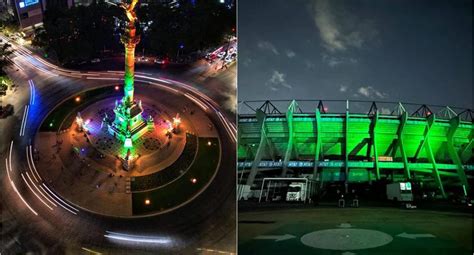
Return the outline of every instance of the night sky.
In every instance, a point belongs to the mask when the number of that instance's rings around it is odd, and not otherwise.
[[[247,0],[238,0],[238,13],[239,62],[238,71],[238,100],[295,99],[344,99],[410,102],[473,108],[472,69],[472,1],[371,1],[357,1]]]

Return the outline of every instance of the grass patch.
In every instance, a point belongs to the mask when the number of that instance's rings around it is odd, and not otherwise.
[[[121,93],[121,91],[116,91],[113,86],[108,86],[83,92],[72,97],[63,102],[54,109],[46,118],[43,122],[40,128],[40,132],[45,132],[58,131],[60,127],[61,123],[63,123],[62,128],[65,129],[69,128],[73,122],[76,116],[76,113],[84,109],[88,106],[100,99],[112,96],[119,96]],[[76,101],[77,96],[81,101]]]
[[[196,136],[188,133],[186,133],[186,143],[184,148],[181,154],[175,162],[166,168],[152,174],[147,175],[143,176],[133,177],[131,180],[131,191],[136,192],[150,190],[166,184],[174,180],[184,173],[186,170],[192,163],[197,151],[197,146],[198,142]]]
[[[150,191],[134,193],[132,193],[132,209],[133,215],[138,215],[162,211],[179,205],[188,200],[204,187],[210,180],[214,174],[218,164],[220,151],[219,146],[219,142],[217,138],[198,138],[198,150],[196,158],[192,165],[184,175],[177,180],[164,187]],[[194,178],[198,179],[196,183],[190,182]],[[150,200],[150,204],[146,205],[145,200]],[[211,145],[207,145],[210,140]]]

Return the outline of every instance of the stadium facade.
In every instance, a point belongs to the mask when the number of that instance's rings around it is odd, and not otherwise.
[[[368,185],[401,181],[408,181],[421,184],[421,189],[430,190],[440,197],[446,198],[453,194],[469,195],[473,182],[474,163],[473,154],[473,138],[474,130],[472,110],[439,106],[432,106],[401,103],[332,100],[325,101],[309,100],[244,101],[239,103],[238,130],[238,176],[239,186],[250,186],[252,190],[260,190],[263,178],[280,177],[305,177],[316,183],[315,187],[323,189],[328,185],[339,184],[342,190],[348,191],[348,186],[364,183]]]

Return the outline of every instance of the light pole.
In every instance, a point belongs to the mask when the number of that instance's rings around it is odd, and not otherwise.
[[[182,43],[181,43],[178,48],[176,60],[177,59],[178,62],[179,60],[179,56],[180,50],[184,48],[184,44]]]

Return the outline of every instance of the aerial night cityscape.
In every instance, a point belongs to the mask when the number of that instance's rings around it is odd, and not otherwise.
[[[409,254],[473,254],[474,116],[472,76],[472,0],[375,0],[53,0],[0,0],[0,255],[33,254],[113,255],[117,254],[280,255],[299,254],[350,255]]]
[[[199,1],[191,3],[177,2],[147,3],[134,0],[115,3],[94,1],[87,5],[65,7],[46,2],[43,25],[17,32],[19,28],[5,22],[0,38],[8,62],[3,69],[10,85],[2,99],[1,147],[2,153],[2,232],[1,254],[189,254],[213,251],[231,254],[236,252],[235,150],[236,142],[235,111],[231,103],[235,102],[236,78],[235,4],[231,2]],[[156,22],[168,22],[159,26],[182,26],[190,24],[173,20],[190,14],[221,24],[207,35],[215,38],[191,44],[192,36],[174,35],[184,42],[176,43],[177,52],[168,51],[166,42],[163,49],[148,50]],[[159,15],[155,21],[142,21],[140,17],[150,16],[162,9],[175,18],[167,20]],[[90,44],[74,45],[76,40],[96,40]],[[111,33],[100,38],[87,37],[92,33]],[[70,19],[71,31],[64,29],[64,19]],[[90,20],[82,20],[85,12],[92,12]],[[20,7],[29,5],[36,6],[32,2],[20,2]],[[168,40],[164,33],[158,32],[162,41]],[[196,33],[195,28],[188,27],[185,32]],[[223,51],[226,56],[210,60]],[[94,47],[101,44],[98,51],[87,47]],[[22,20],[20,27],[28,21]]]

